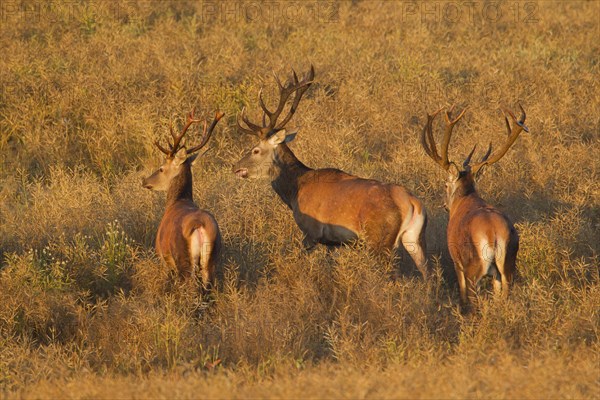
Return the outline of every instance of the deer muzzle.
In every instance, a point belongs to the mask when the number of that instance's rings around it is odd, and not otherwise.
[[[242,178],[248,178],[248,169],[246,168],[238,168],[234,167],[233,171],[237,177]]]
[[[142,181],[142,186],[147,189],[153,189],[153,185],[150,183],[149,183],[147,178],[143,178]]]

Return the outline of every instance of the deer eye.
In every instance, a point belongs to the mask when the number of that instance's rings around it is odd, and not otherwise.
[[[160,167],[159,170],[159,172],[162,172],[160,173],[164,172],[164,168],[162,167]]]
[[[254,148],[256,149],[253,149],[252,153],[255,154],[255,155],[260,153],[260,150],[258,148]]]

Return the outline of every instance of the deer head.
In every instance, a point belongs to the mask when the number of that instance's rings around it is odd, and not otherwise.
[[[203,120],[195,118],[194,109],[187,115],[187,121],[178,135],[174,132],[172,122],[170,126],[170,132],[173,139],[173,143],[168,143],[169,149],[164,148],[157,140],[155,143],[159,150],[165,154],[165,161],[161,167],[148,177],[142,180],[142,184],[145,188],[157,191],[164,191],[168,190],[170,184],[173,179],[180,174],[184,166],[191,166],[199,154],[198,151],[202,149],[208,142],[215,127],[224,114],[217,111],[213,121],[209,127],[204,119],[202,139],[198,145],[188,148],[181,144],[182,139],[186,134],[191,125],[195,123],[202,122]]]
[[[297,131],[287,131],[283,128],[289,122],[296,110],[303,95],[313,82],[314,76],[314,68],[311,64],[310,70],[299,80],[296,72],[292,70],[292,77],[283,85],[275,73],[274,76],[280,92],[278,105],[274,111],[270,111],[266,106],[262,97],[262,88],[259,94],[259,104],[263,111],[262,124],[253,123],[247,118],[243,109],[238,117],[237,124],[240,131],[257,137],[259,141],[249,152],[234,165],[233,172],[240,178],[256,178],[268,176],[274,160],[275,148],[281,144],[291,142],[295,137]],[[278,120],[290,97],[294,92],[295,95],[291,106],[286,116],[279,123]]]
[[[475,191],[475,179],[481,171],[484,166],[490,165],[500,160],[512,145],[523,130],[529,132],[524,123],[526,118],[525,110],[519,104],[522,114],[518,120],[512,111],[502,108],[508,133],[508,138],[502,147],[492,155],[492,146],[491,141],[486,152],[479,162],[472,163],[472,157],[476,149],[475,145],[460,167],[448,159],[448,148],[453,129],[457,122],[465,115],[466,107],[456,117],[452,118],[453,106],[445,112],[445,130],[441,146],[441,155],[438,151],[432,132],[432,125],[435,118],[443,108],[437,111],[432,115],[427,114],[427,122],[422,132],[421,143],[427,155],[431,158],[443,169],[447,171],[445,205],[448,210],[456,198],[466,195]],[[509,124],[508,115],[513,121],[513,127]]]

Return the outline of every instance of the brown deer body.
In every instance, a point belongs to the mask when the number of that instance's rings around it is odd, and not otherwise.
[[[378,252],[394,252],[402,243],[423,275],[427,275],[425,248],[426,211],[419,200],[402,187],[373,180],[359,178],[336,169],[311,169],[298,160],[286,144],[295,138],[296,132],[286,132],[283,128],[295,111],[303,94],[313,81],[314,73],[313,67],[300,82],[294,72],[293,79],[284,86],[277,80],[280,91],[280,100],[276,111],[270,112],[264,104],[261,96],[259,100],[265,116],[269,117],[269,125],[263,120],[262,126],[250,122],[242,112],[241,117],[246,127],[238,120],[238,126],[243,132],[257,136],[260,142],[233,167],[233,171],[241,178],[270,178],[273,189],[293,212],[294,219],[304,235],[303,244],[308,250],[318,244],[337,245],[351,242],[359,238],[364,239],[368,246]],[[295,92],[295,96],[289,112],[282,122],[277,125],[277,120],[288,99]]]
[[[160,150],[166,154],[166,162],[150,176],[143,180],[143,186],[148,189],[160,191],[167,191],[166,209],[159,226],[156,239],[156,252],[166,263],[178,271],[180,278],[185,279],[195,275],[198,269],[201,275],[203,289],[208,289],[214,284],[215,266],[221,244],[221,237],[218,225],[214,217],[206,211],[200,209],[193,201],[192,173],[191,169],[200,149],[206,145],[217,123],[222,117],[223,113],[217,113],[213,122],[208,129],[205,121],[202,143],[189,149],[179,145],[189,126],[201,120],[194,119],[193,110],[188,116],[188,121],[178,136],[171,130],[174,142],[167,151],[159,143],[155,143]]]
[[[456,271],[460,292],[461,304],[466,307],[474,301],[478,281],[484,276],[489,275],[493,277],[494,291],[507,297],[516,268],[516,261],[519,244],[518,234],[509,218],[497,209],[484,201],[478,194],[475,187],[475,178],[482,167],[498,161],[508,150],[522,130],[529,131],[524,124],[526,116],[521,106],[522,115],[519,121],[511,111],[505,111],[514,121],[516,127],[512,128],[505,116],[509,137],[503,147],[490,158],[492,144],[479,163],[471,164],[471,160],[475,147],[464,161],[461,169],[455,163],[448,161],[448,147],[454,125],[463,117],[465,109],[455,119],[451,118],[451,110],[445,113],[446,129],[441,148],[441,155],[438,154],[432,131],[433,120],[441,110],[427,116],[428,120],[422,132],[421,141],[426,153],[447,172],[445,204],[449,212],[449,220],[447,230],[448,247]]]

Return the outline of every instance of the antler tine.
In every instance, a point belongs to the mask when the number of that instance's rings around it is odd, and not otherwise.
[[[483,157],[481,158],[480,163],[487,161],[487,160],[490,155],[492,151],[492,143],[490,142],[487,150]]]
[[[186,150],[186,154],[191,154],[199,150],[205,145],[208,140],[210,136],[210,134],[207,135],[207,123],[206,119],[204,120],[203,121],[202,138],[200,144],[192,147],[193,148],[187,149]],[[217,125],[215,124],[211,124],[211,128],[213,125]],[[218,116],[218,111],[217,114]]]
[[[476,164],[476,167],[480,164],[484,165],[492,151],[492,144],[490,141],[488,148],[486,152],[483,156],[478,164]],[[463,163],[463,168],[465,169],[469,168],[469,166],[472,156],[473,155],[476,148],[477,144],[476,144],[468,155]],[[474,172],[476,173],[481,167],[478,167]]]
[[[171,115],[169,118],[169,127],[170,133],[173,139],[174,139],[178,138],[173,129],[173,120]]]
[[[477,146],[477,144],[475,144],[472,149],[471,151],[465,159],[463,163],[463,168],[466,169],[467,169],[470,163],[472,156],[474,153]]]
[[[449,167],[450,163],[448,159],[448,150],[449,144],[453,129],[455,125],[464,115],[468,107],[465,107],[459,115],[454,119],[451,118],[451,114],[454,108],[454,104],[445,114],[446,127],[443,138],[441,148],[441,161],[446,169]]]
[[[529,130],[524,124],[526,118],[526,114],[524,109],[520,103],[519,102],[519,107],[522,113],[518,123],[528,134],[529,132]]]
[[[245,113],[245,106],[242,110],[241,116],[243,121],[247,126],[249,128],[253,131],[257,131],[261,129],[261,126],[258,125],[251,122]]]
[[[192,124],[196,122],[200,122],[200,120],[194,118],[195,108],[193,108],[190,112],[187,117],[187,121],[181,131],[177,136],[172,129],[172,123],[170,126],[171,135],[173,136],[173,143],[171,149],[170,156],[176,154],[180,147],[181,140],[185,135],[187,131]]]
[[[514,143],[523,130],[529,133],[529,130],[525,124],[526,114],[522,106],[519,104],[522,113],[518,121],[512,110],[504,109],[506,108],[501,109],[503,113],[508,134],[506,141],[502,147],[490,157],[491,149],[491,143],[488,153],[481,161],[472,167],[473,172],[476,173],[482,166],[492,164],[500,160],[507,152]],[[512,128],[506,114],[510,116],[514,123]]]
[[[440,158],[437,152],[437,149],[433,137],[432,128],[432,124],[434,120],[439,113],[444,108],[442,107],[435,112],[431,115],[427,113],[427,121],[423,128],[421,136],[421,143],[427,155],[431,158],[437,163],[439,163]]]
[[[430,144],[428,144],[427,139],[427,132],[430,125],[431,117],[428,113],[427,115],[427,121],[423,128],[421,136],[421,144],[425,151],[428,156],[437,161],[430,147]]]
[[[171,156],[175,154],[176,154],[179,149],[179,144],[185,133],[186,132],[183,132],[181,133],[175,137],[173,145],[171,145],[171,150],[170,154]]]
[[[194,115],[195,115],[195,108],[193,108],[187,116],[187,120],[186,124],[183,128],[180,136],[184,136],[189,128],[193,123],[203,121],[200,119],[196,119]]]
[[[173,123],[172,118],[170,118],[169,127],[170,134],[173,139],[173,143],[167,142],[169,146],[169,150],[168,150],[160,144],[157,139],[154,143],[158,148],[162,152],[168,157],[172,157],[179,149],[179,145],[182,139],[186,132],[189,128],[194,122],[199,122],[200,120],[194,118],[195,108],[187,115],[187,123],[179,134],[176,134],[173,128]]]
[[[284,87],[283,86],[278,76],[275,72],[276,71],[272,71],[272,73],[280,90]]]
[[[269,110],[268,109],[265,104],[262,95],[262,87],[259,92],[259,104],[265,114],[269,117],[270,123],[273,118],[273,113]],[[280,85],[280,82],[278,82],[279,88],[280,86],[280,92],[283,92],[285,89],[285,87]],[[263,115],[263,119],[264,121],[264,117]],[[265,125],[264,122],[263,125]]]
[[[519,104],[521,111],[521,115],[518,120],[512,111],[508,109],[504,108],[502,110],[505,116],[505,120],[507,125],[507,128],[509,135],[519,134],[523,130],[529,132],[528,127],[524,123],[526,118],[526,114],[521,104]],[[516,133],[512,131],[508,122],[508,118],[506,116],[507,112],[513,121],[518,127]]]
[[[154,143],[158,148],[159,150],[168,156],[172,155],[171,154],[171,152],[160,145],[159,141],[157,140],[155,140]]]
[[[429,126],[428,129],[428,135],[429,141],[431,145],[431,150],[435,157],[435,161],[439,163],[441,159],[437,150],[437,146],[434,139],[433,134],[433,122],[435,118],[443,109],[443,107],[438,110],[432,115],[431,121],[428,121]]]
[[[299,81],[296,72],[292,69],[294,83],[291,89],[296,92],[293,102],[288,113],[284,119],[274,128],[277,129],[281,129],[287,124],[294,114],[304,93],[306,92],[314,80],[314,66],[311,64],[310,70],[307,72],[301,81]]]
[[[292,68],[292,79],[287,81],[284,86],[279,85],[280,93],[279,102],[275,111],[272,112],[268,110],[263,101],[262,96],[259,97],[259,102],[262,109],[269,118],[269,124],[265,126],[271,129],[280,129],[290,120],[296,109],[303,94],[308,88],[312,82],[314,75],[314,68],[311,64],[311,68],[303,81],[299,81],[296,72]],[[289,98],[295,91],[296,93],[293,103],[288,114],[280,124],[277,124],[277,120],[284,108]]]
[[[212,135],[213,131],[217,124],[224,115],[224,113],[217,111],[213,120],[211,124],[207,130],[207,122],[208,121],[204,120],[203,129],[203,133],[201,143],[187,150],[187,154],[193,153],[203,148],[207,144],[209,140]]]
[[[313,82],[314,76],[314,68],[311,64],[310,70],[300,82],[296,73],[292,68],[292,77],[283,84],[275,72],[273,74],[279,90],[279,100],[277,106],[274,111],[269,110],[264,101],[262,88],[260,89],[258,97],[259,105],[263,111],[262,122],[262,126],[251,122],[246,117],[243,109],[238,118],[238,125],[239,129],[246,133],[261,137],[274,129],[279,130],[289,121],[296,110],[303,94]],[[285,119],[278,125],[277,120],[284,109],[290,97],[295,92],[296,94],[289,112]],[[246,127],[242,126],[240,119],[244,122]],[[269,121],[267,122],[267,116]]]
[[[237,118],[237,123],[238,129],[247,134],[258,136],[258,132],[260,129],[260,127],[252,123],[246,118],[245,113],[245,108],[246,110],[245,106],[238,115]],[[242,120],[247,126],[247,127],[242,126]]]

